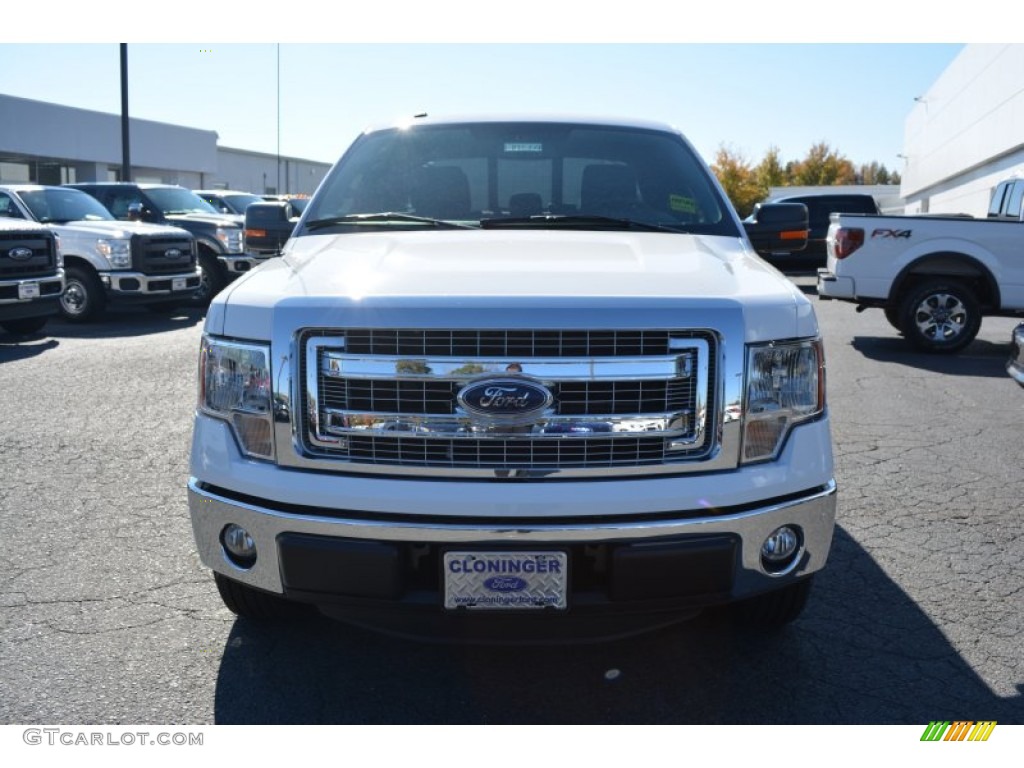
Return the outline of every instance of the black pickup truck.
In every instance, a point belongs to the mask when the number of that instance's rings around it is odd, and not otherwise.
[[[832,213],[854,213],[876,215],[880,213],[877,203],[872,195],[861,193],[822,193],[818,194],[787,195],[772,197],[770,203],[801,203],[807,208],[808,214],[809,232],[806,246],[802,251],[784,254],[780,257],[788,263],[798,262],[813,267],[824,266],[827,255],[826,246],[826,239]],[[760,255],[770,261],[775,261],[775,253],[758,251]]]
[[[50,317],[59,314],[59,300],[64,288],[64,273],[57,237],[50,229],[38,223],[0,218],[0,327],[11,334],[26,335],[40,331]]]

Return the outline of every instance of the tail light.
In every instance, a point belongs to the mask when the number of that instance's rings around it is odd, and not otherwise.
[[[838,259],[843,259],[854,253],[857,249],[863,245],[865,237],[863,229],[855,228],[840,227],[836,230],[834,239],[833,250],[834,256]]]

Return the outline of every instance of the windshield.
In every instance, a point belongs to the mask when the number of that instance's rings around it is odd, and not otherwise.
[[[667,132],[637,128],[544,122],[426,125],[375,132],[360,138],[332,171],[312,201],[304,221],[304,232],[344,231],[368,227],[421,228],[429,221],[458,222],[474,226],[606,229],[611,228],[653,229],[739,236],[727,202],[722,199],[703,163],[679,136]],[[398,213],[392,217],[359,218],[361,214]]]
[[[47,188],[37,190],[23,191],[18,194],[38,222],[49,223],[53,222],[60,223],[75,221],[102,221],[115,220],[106,208],[89,194],[71,188]]]
[[[192,192],[184,188],[168,187],[145,188],[146,194],[163,215],[184,214],[191,213],[216,214],[216,210],[206,202]]]
[[[207,201],[216,209],[221,212],[231,214],[244,214],[247,207],[252,203],[259,202],[263,202],[263,198],[255,195],[247,194],[232,194],[230,195],[223,195],[218,198]]]

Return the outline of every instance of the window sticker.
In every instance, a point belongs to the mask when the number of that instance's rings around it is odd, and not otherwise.
[[[503,150],[507,153],[539,153],[543,152],[543,143],[521,142],[505,142]]]
[[[697,214],[697,206],[695,200],[691,198],[673,194],[669,196],[669,206],[672,211],[693,214]]]

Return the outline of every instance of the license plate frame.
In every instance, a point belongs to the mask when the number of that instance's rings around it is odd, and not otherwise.
[[[40,286],[38,282],[24,282],[18,284],[18,296],[19,300],[26,300],[39,298],[41,294],[40,291]]]
[[[187,278],[183,277],[172,278],[172,291],[177,291],[186,290],[187,286]]]
[[[521,551],[489,550],[452,550],[444,553],[442,560],[444,609],[448,611],[477,611],[500,610],[533,612],[551,609],[561,611],[568,609],[569,559],[566,551],[537,550]]]

